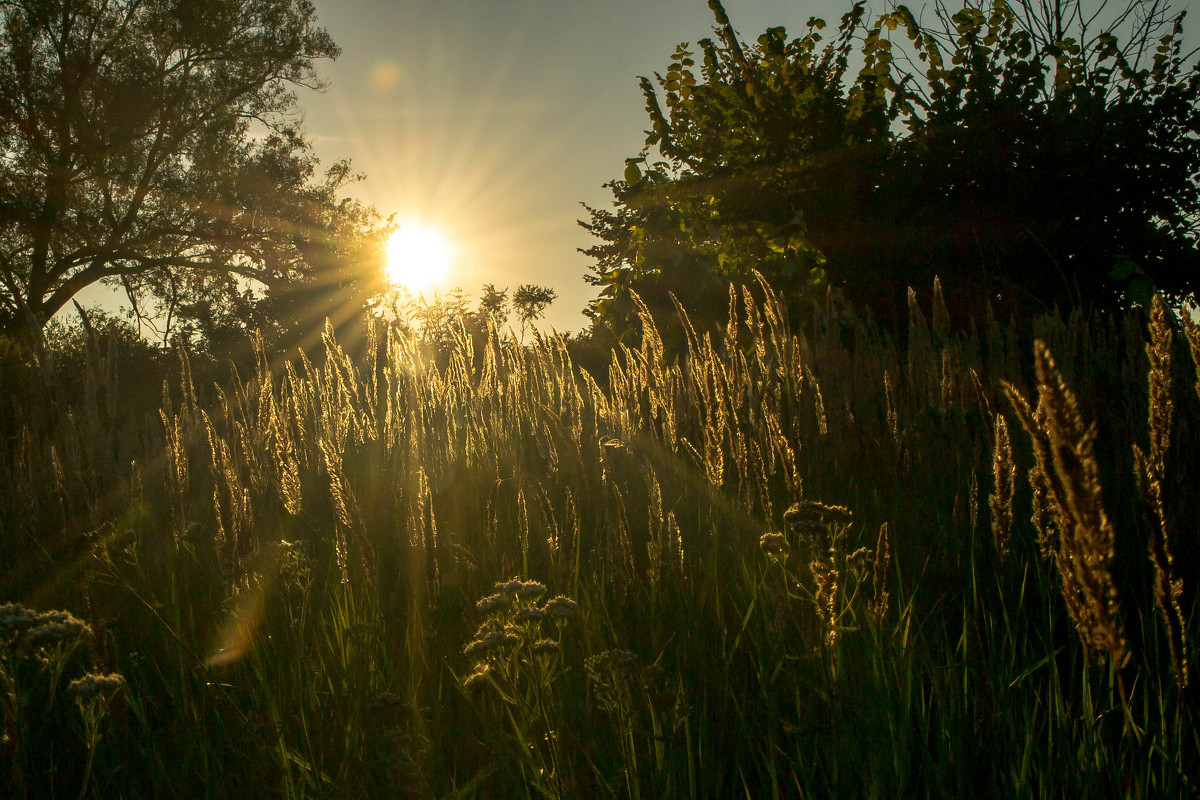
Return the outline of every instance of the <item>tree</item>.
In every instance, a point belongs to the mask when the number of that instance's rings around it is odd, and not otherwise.
[[[498,329],[502,328],[507,323],[509,302],[507,289],[499,290],[492,284],[485,284],[482,288],[477,310],[475,316],[484,328],[489,323]]]
[[[483,343],[493,330],[503,338],[509,338],[504,329],[511,308],[521,322],[521,332],[541,318],[558,295],[553,289],[532,284],[521,284],[510,301],[507,289],[497,289],[494,284],[484,284],[474,311],[469,308],[469,296],[460,288],[455,288],[443,295],[436,295],[431,299],[422,296],[411,298],[403,309],[398,308],[393,314],[400,326],[417,333],[422,344],[429,348],[438,358],[444,358],[453,348],[460,337],[466,335],[473,340],[476,354],[483,353]]]
[[[326,32],[316,27],[310,0],[6,0],[0,12],[0,325],[37,336],[47,321],[82,289],[99,281],[120,282],[133,299],[150,295],[175,304],[215,284],[229,286],[231,277],[252,279],[267,287],[284,287],[309,267],[304,250],[321,237],[310,225],[331,207],[331,191],[349,175],[346,165],[335,165],[323,182],[311,183],[315,162],[297,126],[295,87],[318,87],[313,62],[339,53]]]
[[[512,302],[513,308],[521,324],[522,336],[528,326],[541,317],[557,297],[556,291],[550,288],[532,284],[521,284],[513,296]]]
[[[248,331],[257,331],[269,352],[284,353],[299,348],[311,353],[321,351],[325,320],[329,318],[343,343],[365,331],[365,319],[378,310],[384,274],[384,242],[394,227],[374,210],[351,199],[339,199],[339,193],[351,176],[345,163],[340,161],[321,179],[315,178],[316,160],[306,150],[284,169],[298,185],[289,192],[287,207],[274,212],[279,232],[295,252],[270,286],[253,285],[234,279],[236,274],[174,270],[151,273],[123,280],[140,330],[148,330],[165,343],[178,337],[222,360],[252,354]]]
[[[717,38],[699,41],[700,69],[687,45],[678,47],[664,76],[640,79],[651,123],[643,153],[627,160],[623,178],[610,182],[615,209],[592,209],[584,226],[601,240],[586,252],[596,260],[589,280],[602,291],[589,311],[598,325],[618,335],[635,329],[632,288],[654,309],[673,312],[669,291],[699,316],[721,313],[728,281],[748,281],[757,269],[787,294],[810,295],[834,288],[884,321],[900,321],[906,286],[926,286],[940,273],[962,318],[982,311],[986,303],[1023,315],[1057,305],[1109,308],[1158,290],[1179,302],[1196,294],[1200,158],[1200,74],[1181,51],[1183,17],[1155,0],[1136,0],[1102,24],[1076,0],[995,0],[983,7],[936,8],[933,22],[924,26],[902,5],[870,21],[860,1],[843,17],[834,40],[822,43],[823,20],[810,19],[806,34],[790,41],[783,28],[770,28],[752,45],[740,40],[718,0],[711,0]],[[650,162],[652,146],[664,160]]]
[[[289,348],[299,346],[307,350],[321,344],[321,333],[327,318],[342,339],[358,337],[365,333],[367,318],[377,312],[385,286],[385,244],[395,227],[390,220],[381,220],[375,209],[351,199],[337,199],[342,181],[327,178],[314,184],[307,202],[301,206],[301,219],[290,227],[288,236],[299,257],[287,269],[288,278],[269,286],[262,304],[279,333],[278,345]]]

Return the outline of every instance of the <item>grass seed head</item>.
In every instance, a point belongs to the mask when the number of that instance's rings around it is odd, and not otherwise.
[[[1094,453],[1096,427],[1083,422],[1076,399],[1067,387],[1047,347],[1039,340],[1034,344],[1040,398],[1046,409],[1045,428],[1053,459],[1053,468],[1063,495],[1062,505],[1069,518],[1064,523],[1056,563],[1062,582],[1062,591],[1068,610],[1075,622],[1089,661],[1106,653],[1116,665],[1123,666],[1130,658],[1121,626],[1117,590],[1111,573],[1115,533],[1102,504],[1098,465]]]
[[[994,435],[993,475],[994,489],[989,498],[993,536],[999,557],[1003,558],[1007,550],[1013,522],[1013,511],[1012,507],[1015,490],[1016,468],[1006,421],[1003,415],[997,413],[995,422]]]
[[[457,543],[450,543],[449,548],[456,562],[463,565],[469,569],[477,569],[478,565],[474,557],[468,549]]]
[[[872,619],[877,625],[881,623],[887,612],[889,599],[889,594],[887,590],[887,576],[890,563],[890,542],[888,534],[888,524],[884,523],[881,527],[874,554],[873,577],[874,598],[869,610]]]
[[[1043,558],[1049,559],[1053,557],[1057,532],[1061,526],[1061,516],[1057,511],[1057,506],[1051,494],[1051,487],[1048,477],[1036,463],[1030,470],[1029,478],[1032,494],[1031,506],[1032,510],[1031,521],[1036,529],[1039,551]]]
[[[810,569],[816,585],[815,603],[818,616],[821,621],[824,633],[823,642],[826,647],[832,647],[836,642],[838,634],[836,600],[838,589],[839,574],[831,561],[817,559],[810,562]]]

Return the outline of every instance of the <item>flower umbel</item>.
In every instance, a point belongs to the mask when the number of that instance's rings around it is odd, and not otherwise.
[[[784,533],[773,532],[775,533],[766,533],[761,536],[759,542],[759,546],[765,553],[772,554],[778,554],[785,553],[788,547]]]
[[[114,673],[105,674],[89,673],[80,678],[71,681],[68,687],[68,692],[82,702],[98,697],[111,697],[126,685],[122,674]]]
[[[538,581],[513,579],[495,584],[495,593],[476,602],[476,611],[485,617],[472,639],[463,649],[463,655],[475,661],[472,671],[461,680],[462,689],[484,699],[501,701],[508,711],[501,716],[512,729],[512,738],[519,743],[529,774],[536,775],[552,789],[549,796],[564,797],[562,754],[557,732],[563,724],[561,706],[554,698],[554,683],[561,670],[563,647],[561,639],[567,621],[575,612],[578,603],[564,596],[555,596],[539,608],[535,600],[547,592],[546,586]],[[547,620],[554,622],[547,632],[542,629]],[[482,692],[490,686],[492,691]]]

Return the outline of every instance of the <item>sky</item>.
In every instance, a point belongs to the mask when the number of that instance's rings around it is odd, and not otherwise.
[[[306,131],[324,164],[346,158],[367,177],[346,192],[399,222],[414,221],[440,228],[456,249],[456,262],[443,288],[460,287],[475,299],[484,283],[512,291],[525,282],[549,286],[559,294],[544,321],[561,331],[579,331],[589,322],[581,313],[596,291],[584,281],[590,261],[576,250],[596,241],[576,221],[587,216],[580,203],[606,207],[612,197],[602,184],[622,174],[625,160],[641,151],[648,122],[637,76],[665,70],[676,45],[712,35],[713,17],[703,0],[315,0],[318,22],[342,49],[341,58],[318,66],[328,85],[323,93],[300,92]],[[826,18],[832,29],[851,4],[849,0],[727,0],[725,6],[736,29],[751,42],[767,27],[783,24],[791,35],[800,35],[810,15]]]
[[[577,251],[596,242],[576,221],[588,215],[581,203],[608,208],[612,196],[602,184],[623,174],[624,160],[642,151],[648,121],[637,77],[665,70],[676,45],[712,35],[713,17],[703,0],[314,0],[318,21],[342,49],[341,58],[316,65],[327,86],[323,92],[297,91],[305,130],[324,165],[346,158],[366,177],[345,192],[401,223],[414,222],[441,228],[456,252],[455,265],[440,290],[460,287],[475,301],[485,283],[513,292],[524,282],[549,286],[559,294],[543,321],[563,332],[579,331],[589,323],[582,312],[597,291],[584,281],[591,260]],[[828,39],[853,0],[725,0],[725,9],[744,40],[752,41],[768,27],[783,25],[793,37],[802,34],[811,15],[826,19]],[[912,0],[908,4],[919,19],[932,18],[934,3]],[[82,299],[104,303],[112,290],[94,286]],[[1194,15],[1186,26],[1185,45],[1194,46],[1198,40]],[[1175,0],[1173,9],[1190,11],[1194,2]],[[883,8],[887,0],[869,0],[868,7]],[[1082,0],[1086,8],[1101,0]]]

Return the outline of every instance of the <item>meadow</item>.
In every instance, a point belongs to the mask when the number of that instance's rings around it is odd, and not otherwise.
[[[567,340],[535,333],[524,345],[495,330],[481,341],[463,333],[440,355],[381,325],[345,351],[328,333],[324,356],[277,363],[260,350],[255,365],[218,382],[197,381],[181,350],[154,406],[134,401],[148,390],[119,383],[115,352],[92,340],[79,390],[57,395],[34,380],[9,383],[0,431],[0,794],[12,798],[269,797],[373,798],[1178,797],[1200,793],[1194,662],[1197,562],[1195,486],[1200,442],[1200,330],[1160,304],[1119,315],[1050,315],[1024,326],[989,316],[970,330],[953,329],[940,289],[911,295],[905,335],[890,336],[833,301],[789,311],[764,283],[731,291],[729,324],[699,335],[680,311],[683,351],[672,355],[647,314],[640,349],[620,348],[603,376],[575,367]]]

